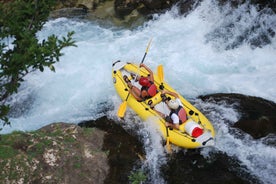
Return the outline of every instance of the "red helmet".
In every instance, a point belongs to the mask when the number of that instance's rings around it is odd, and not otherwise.
[[[139,80],[139,84],[143,86],[149,86],[150,84],[149,79],[145,77],[141,77]]]

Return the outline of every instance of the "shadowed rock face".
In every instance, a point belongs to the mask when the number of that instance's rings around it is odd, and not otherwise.
[[[129,179],[130,173],[135,165],[139,165],[140,160],[145,153],[144,152],[142,143],[136,137],[131,135],[123,129],[123,127],[112,120],[110,120],[106,117],[103,117],[96,120],[85,121],[78,124],[82,127],[96,127],[108,133],[107,134],[104,139],[103,150],[108,151],[108,163],[110,167],[109,173],[105,180],[105,183],[128,183]]]
[[[247,172],[243,165],[236,158],[227,156],[226,154],[222,152],[212,153],[208,159],[207,159],[200,155],[199,150],[188,150],[185,152],[180,151],[176,153],[173,153],[169,159],[167,164],[162,166],[162,170],[167,184],[203,184],[236,184],[257,183],[261,183],[256,177]]]
[[[264,137],[270,133],[275,133],[275,130],[273,126],[273,123],[268,117],[264,116],[256,120],[244,119],[246,120],[240,120],[234,124],[234,127],[238,128],[251,135],[252,137],[256,139],[259,138]]]
[[[251,135],[255,139],[267,136],[270,133],[276,133],[276,103],[261,98],[249,96],[238,94],[225,94],[219,93],[221,94],[215,94],[204,96],[200,96],[201,99],[205,101],[208,100],[213,100],[217,102],[224,101],[230,104],[238,103],[239,104],[237,108],[241,115],[241,118],[234,125],[234,127],[238,128],[247,133]]]

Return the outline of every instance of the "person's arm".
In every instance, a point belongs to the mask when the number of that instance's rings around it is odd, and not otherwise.
[[[168,122],[170,127],[174,128],[175,129],[179,129],[179,118],[177,114],[173,113],[171,116],[171,118],[173,122],[171,123]]]
[[[165,114],[162,113],[154,108],[153,109],[157,114],[163,118],[165,118]]]
[[[146,69],[149,73],[150,80],[153,82],[154,82],[154,76],[152,70],[144,64],[143,63],[139,65],[141,66],[139,67],[142,67]]]
[[[162,94],[168,94],[175,97],[176,98],[178,98],[179,97],[177,93],[165,90],[164,91],[163,89]]]

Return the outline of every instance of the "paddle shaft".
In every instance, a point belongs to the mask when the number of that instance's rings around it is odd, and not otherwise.
[[[140,65],[141,65],[144,61],[146,56],[152,40],[151,38],[150,42],[149,42],[143,57],[141,62]],[[127,96],[125,101],[127,101],[130,94],[130,91]],[[140,67],[139,65],[139,70],[140,68]]]
[[[147,52],[145,52],[145,53],[142,60],[140,64],[142,64],[144,61],[147,54]],[[139,65],[139,67],[140,67],[140,66]]]
[[[120,118],[123,118],[127,107],[127,101],[129,97],[130,93],[130,90],[132,89],[130,89],[127,96],[125,100],[120,106],[118,110],[118,113],[117,113]],[[152,40],[151,38],[150,42],[149,42],[144,55],[142,60],[140,64],[141,65],[144,61],[146,56]],[[139,68],[140,70],[140,65]]]
[[[163,83],[164,79],[163,66],[161,65],[159,65],[157,69],[159,70],[157,70],[158,76],[159,78],[161,83],[160,88],[162,91],[164,88]],[[167,151],[171,154],[172,152],[170,143],[169,130],[168,131],[169,127],[165,125],[166,127],[166,135],[167,133],[166,138],[167,136],[166,141],[166,145]],[[161,88],[162,85],[162,90]]]
[[[172,152],[169,139],[169,130],[168,132],[169,127],[166,127],[166,132],[167,134],[166,145],[167,150],[170,154]]]
[[[129,92],[125,100],[126,101],[127,101],[130,94],[130,92]]]
[[[141,62],[141,65],[143,63],[149,49],[152,39],[151,38],[150,42],[149,42],[147,47],[145,53]]]
[[[148,46],[147,47],[146,51],[140,64],[141,65],[144,61],[148,51],[149,46],[151,41],[150,41]],[[129,92],[125,100],[126,101],[127,101],[130,94],[130,92]],[[140,65],[139,68],[140,70]]]

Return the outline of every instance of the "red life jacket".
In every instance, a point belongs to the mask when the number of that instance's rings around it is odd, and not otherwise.
[[[157,91],[157,88],[155,84],[151,84],[151,85],[147,90],[148,94],[152,97],[156,95]]]
[[[142,90],[146,90],[149,96],[147,97],[150,98],[156,95],[158,91],[157,92],[157,88],[156,85],[152,82],[150,80],[150,82],[149,86],[144,86],[140,89]]]
[[[187,115],[185,109],[181,106],[179,106],[178,109],[174,110],[171,111],[170,115],[170,117],[172,113],[178,114],[177,115],[179,118],[180,124],[184,123],[187,119]]]

